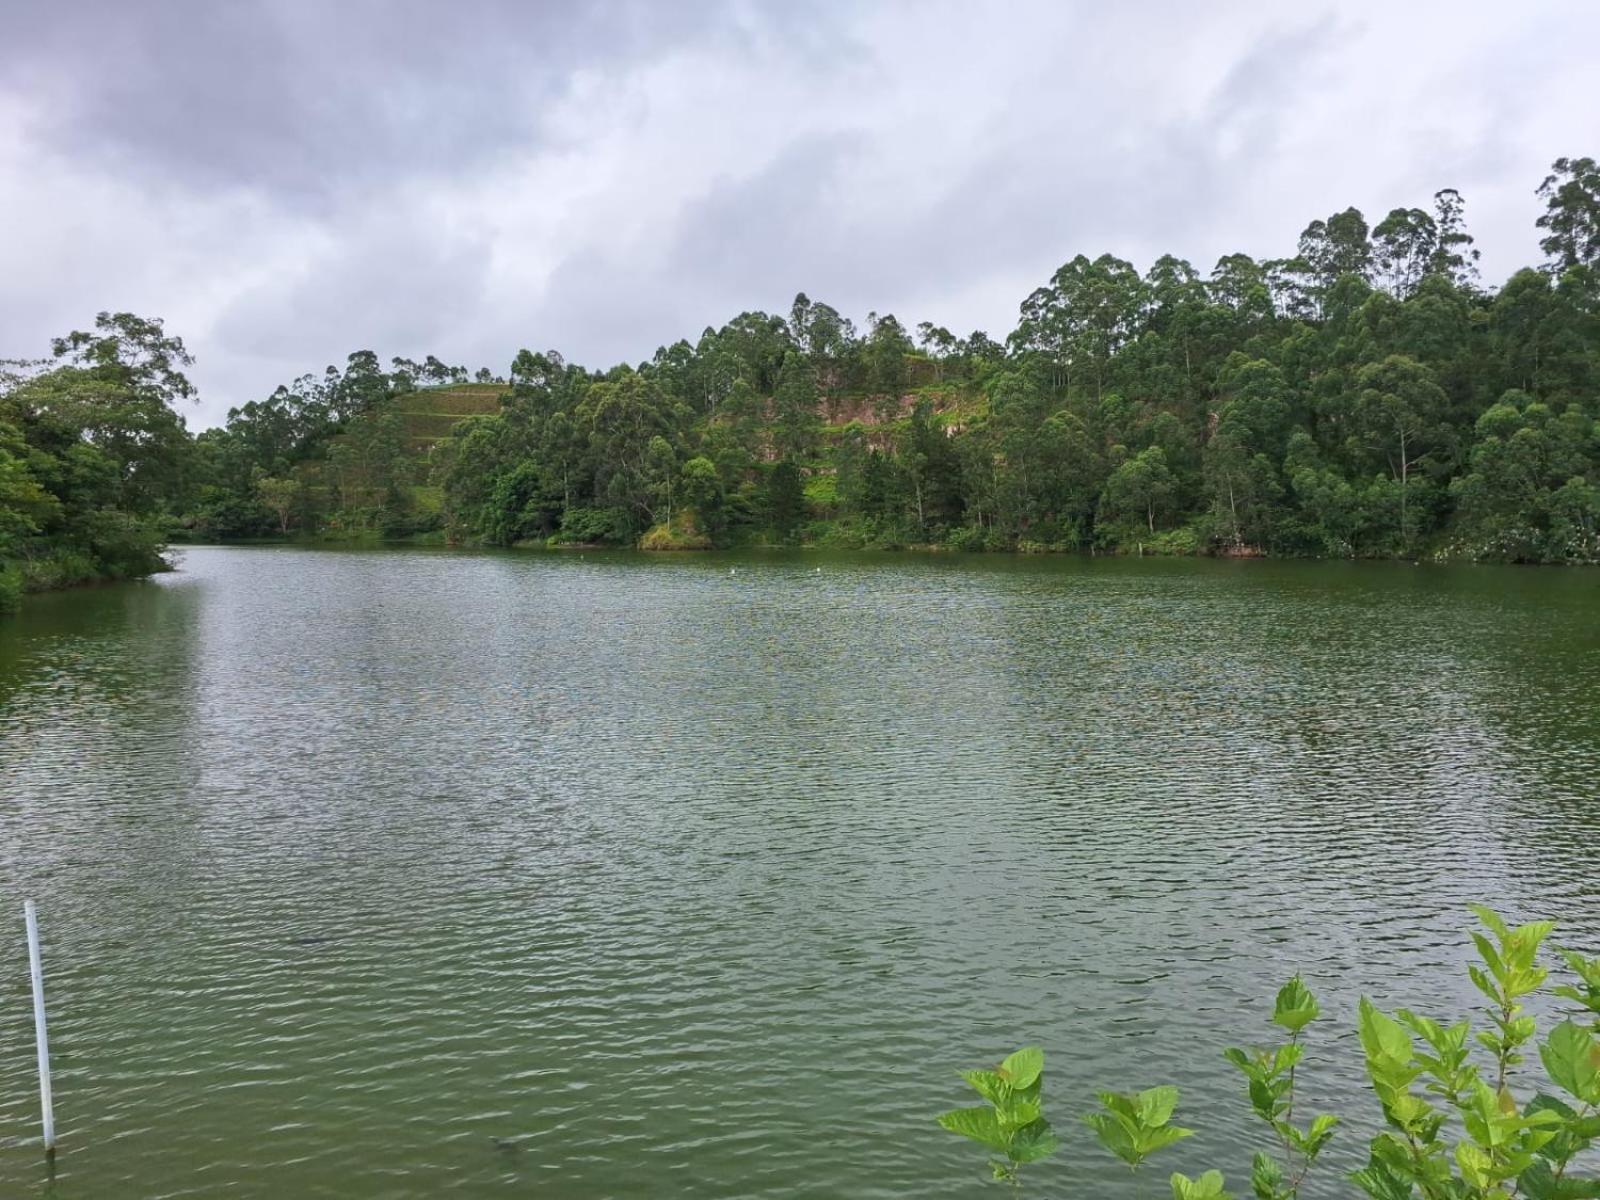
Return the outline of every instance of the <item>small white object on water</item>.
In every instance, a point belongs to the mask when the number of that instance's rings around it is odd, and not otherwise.
[[[54,1155],[55,1137],[41,958],[35,903],[32,899],[27,899],[24,905],[35,1023],[44,1145],[47,1153]]]

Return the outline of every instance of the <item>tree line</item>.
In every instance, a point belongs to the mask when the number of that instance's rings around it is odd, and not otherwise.
[[[0,555],[22,562],[30,580],[125,572],[147,562],[163,528],[206,539],[273,535],[411,537],[502,545],[538,541],[682,547],[760,542],[1391,557],[1435,556],[1533,562],[1600,562],[1600,169],[1592,158],[1559,159],[1537,189],[1542,262],[1485,287],[1461,194],[1444,188],[1422,207],[1396,208],[1374,226],[1354,207],[1311,222],[1284,259],[1224,255],[1207,274],[1168,254],[1142,272],[1116,256],[1074,257],[1025,300],[1005,341],[872,313],[861,328],[830,305],[799,294],[786,315],[748,312],[636,364],[591,371],[552,352],[519,351],[506,375],[365,352],[230,411],[226,425],[189,438],[172,406],[189,395],[183,347],[154,321],[104,313],[95,331],[58,339],[50,362],[13,365],[0,388]]]

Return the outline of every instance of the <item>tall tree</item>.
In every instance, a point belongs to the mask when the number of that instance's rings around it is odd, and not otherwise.
[[[1600,168],[1591,157],[1573,158],[1561,157],[1554,162],[1551,172],[1542,182],[1537,193],[1546,203],[1546,211],[1535,224],[1547,233],[1539,242],[1549,260],[1549,269],[1559,272],[1574,267],[1594,268],[1600,261]]]

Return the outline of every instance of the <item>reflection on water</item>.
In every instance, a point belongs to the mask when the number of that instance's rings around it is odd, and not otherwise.
[[[1283,976],[1302,968],[1334,1016],[1310,1060],[1314,1101],[1367,1113],[1348,1029],[1361,992],[1450,1015],[1472,1004],[1460,967],[1468,900],[1563,917],[1569,942],[1600,941],[1594,862],[1600,841],[1600,578],[1593,573],[1298,564],[815,556],[702,557],[197,549],[157,582],[41,599],[0,633],[0,905],[37,895],[44,919],[62,1147],[53,1196],[875,1196],[970,1196],[982,1157],[932,1127],[932,1114],[963,1099],[954,1072],[1036,1039],[1052,1054],[1048,1090],[1069,1148],[1043,1175],[1125,1186],[1070,1120],[1097,1087],[1179,1082],[1196,1136],[1160,1168],[1246,1170],[1254,1136],[1221,1046],[1264,1034],[1263,1008]],[[25,971],[0,989],[0,1195],[41,1191]]]

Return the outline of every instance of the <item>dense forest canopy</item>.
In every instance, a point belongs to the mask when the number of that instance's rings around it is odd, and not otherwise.
[[[163,537],[413,536],[504,545],[531,540],[675,547],[761,541],[986,549],[1075,549],[1339,556],[1435,556],[1539,562],[1600,562],[1600,169],[1592,158],[1559,159],[1539,188],[1542,262],[1490,290],[1480,279],[1463,196],[1450,188],[1372,224],[1353,207],[1309,223],[1289,258],[1224,255],[1207,274],[1169,255],[1140,270],[1115,256],[1075,257],[1025,300],[1005,342],[871,312],[862,325],[801,293],[786,315],[747,312],[636,365],[589,371],[552,352],[518,351],[506,375],[362,352],[230,411],[226,425],[189,437],[175,407],[190,395],[185,347],[156,321],[102,313],[94,330],[58,338],[49,361],[10,363],[0,384],[0,558],[0,592],[149,571]]]

